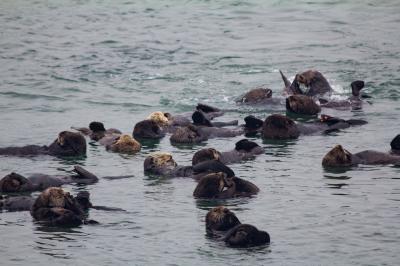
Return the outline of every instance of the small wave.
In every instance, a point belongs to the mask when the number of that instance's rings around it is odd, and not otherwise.
[[[7,91],[9,92],[0,92],[0,95],[4,95],[9,96],[14,98],[31,99],[39,99],[56,100],[64,100],[64,98],[55,96],[44,95],[38,94],[33,94],[23,93],[13,92]]]

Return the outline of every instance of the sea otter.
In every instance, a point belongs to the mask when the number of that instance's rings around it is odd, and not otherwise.
[[[31,214],[34,219],[38,221],[47,225],[56,226],[78,226],[87,221],[85,213],[82,207],[74,197],[67,192],[64,192],[61,188],[51,187],[41,193],[35,201],[31,209]]]
[[[322,96],[327,93],[331,93],[333,91],[330,85],[324,76],[320,72],[313,70],[309,70],[296,75],[292,83],[291,84],[280,70],[280,73],[285,85],[285,90],[288,95],[303,94],[309,96]],[[300,84],[305,86],[309,89],[305,92],[300,88]]]
[[[23,192],[42,191],[49,187],[58,187],[67,184],[75,183],[80,184],[92,184],[98,181],[98,177],[81,167],[77,165],[74,168],[75,175],[65,176],[53,176],[42,174],[34,174],[27,178],[24,177],[16,173],[12,173],[7,175],[0,180],[0,192],[6,192],[8,193]]]
[[[217,160],[225,164],[237,163],[241,161],[251,159],[258,155],[264,153],[264,149],[254,142],[246,139],[242,139],[235,144],[235,149],[230,151],[224,152],[220,152],[212,148],[208,148],[202,149],[196,152],[193,156],[192,161],[192,166],[203,161],[212,160]]]
[[[234,172],[228,167],[218,161],[209,161],[201,162],[195,165],[191,166],[178,166],[171,154],[167,153],[158,152],[149,155],[144,162],[144,172],[148,174],[159,175],[167,177],[191,177],[198,180],[203,176],[209,173],[218,172],[225,172],[230,176],[234,176]]]
[[[273,98],[272,95],[272,90],[263,85],[250,90],[243,95],[239,97],[235,100],[237,102],[235,103],[246,104],[256,105],[259,104],[266,104],[270,105],[281,104],[281,103],[283,99],[279,98]]]
[[[321,108],[310,96],[302,95],[290,95],[290,96],[286,98],[286,110],[293,113],[304,115],[314,115],[318,114],[321,110]]]
[[[123,133],[120,130],[112,128],[106,130],[103,123],[94,121],[89,124],[89,128],[81,127],[82,128],[76,127],[70,127],[80,132],[85,136],[89,136],[91,140],[98,141],[106,136],[115,134],[119,135]]]
[[[365,83],[363,82],[365,81],[357,80],[351,83],[352,95],[352,96],[348,98],[350,99],[337,101],[333,100],[327,101],[323,99],[320,99],[321,107],[327,108],[342,109],[350,109],[350,108],[354,110],[361,109],[362,107],[361,91],[364,87]]]
[[[340,145],[337,145],[331,150],[323,157],[322,164],[325,167],[347,167],[356,165],[361,164],[368,165],[387,164],[391,164],[400,165],[400,156],[395,155],[388,153],[380,152],[371,150],[367,150],[353,154],[346,150]]]
[[[30,211],[36,200],[33,196],[16,196],[2,195],[0,198],[0,211],[16,212],[17,211]],[[93,205],[90,200],[90,196],[89,192],[85,191],[80,191],[74,198],[81,208],[82,210],[87,211],[89,208],[92,209],[107,211],[126,211],[119,208]]]
[[[202,177],[200,180],[193,193],[194,198],[222,199],[237,197],[247,197],[259,193],[259,188],[250,182],[233,176],[233,177],[228,176],[227,174],[222,172],[216,173],[211,173]]]
[[[255,227],[251,225],[246,224],[242,224],[233,212],[223,206],[219,206],[212,209],[207,213],[206,218],[206,231],[208,236],[215,237],[221,237],[229,246],[238,247],[248,247],[262,245],[270,243],[270,238],[268,233],[264,231],[260,231]]]
[[[52,143],[48,146],[30,145],[25,146],[21,147],[12,147],[0,148],[0,155],[21,156],[45,155],[60,156],[81,156],[86,155],[86,140],[82,134],[68,131],[63,131],[59,133],[59,134],[57,139]]]
[[[240,224],[228,231],[224,238],[226,244],[232,247],[251,247],[263,245],[270,243],[270,236],[266,231],[262,231],[258,230],[255,226],[248,224]]]
[[[141,139],[158,139],[163,138],[166,134],[166,133],[155,121],[146,119],[135,124],[134,129],[132,134],[134,138]]]
[[[141,144],[136,140],[129,135],[125,134],[121,134],[123,135],[116,136],[110,143],[105,144],[107,150],[120,153],[133,154],[139,152],[141,149]]]
[[[321,115],[320,120],[315,122],[309,123],[296,123],[291,119],[285,116],[278,114],[273,114],[266,118],[263,125],[262,132],[262,136],[266,139],[294,139],[298,138],[300,134],[307,135],[316,133],[321,132],[329,133],[329,132],[347,128],[353,126],[363,125],[367,123],[366,121],[358,119],[352,119],[346,120],[326,115]]]
[[[220,128],[216,127],[198,126],[190,125],[185,127],[180,127],[171,135],[170,140],[171,142],[176,144],[183,143],[191,144],[192,143],[199,143],[206,140],[210,138],[225,137],[233,137],[241,135],[245,132],[242,128],[234,129]]]

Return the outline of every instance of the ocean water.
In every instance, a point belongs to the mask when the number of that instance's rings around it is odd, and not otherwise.
[[[191,111],[198,101],[229,110],[220,120],[243,119],[248,113],[263,118],[272,113],[285,113],[283,108],[239,106],[233,102],[236,97],[255,86],[265,84],[278,96],[283,88],[278,69],[292,77],[297,73],[311,68],[321,71],[334,87],[336,98],[346,98],[350,91],[349,84],[356,79],[366,80],[365,92],[373,97],[359,111],[322,111],[340,117],[366,119],[369,124],[328,135],[302,136],[296,141],[274,142],[252,139],[265,148],[265,153],[253,160],[231,166],[237,176],[252,181],[262,190],[257,196],[223,201],[195,200],[192,195],[196,182],[190,179],[181,178],[171,179],[150,177],[143,174],[143,161],[148,154],[155,151],[170,151],[180,166],[190,164],[193,153],[202,147],[214,147],[222,152],[230,149],[243,137],[214,139],[191,147],[177,147],[170,144],[169,136],[156,143],[145,143],[141,152],[135,155],[121,155],[108,152],[96,143],[89,143],[87,157],[79,160],[66,160],[44,156],[32,158],[0,157],[0,176],[14,171],[27,176],[31,173],[68,174],[74,164],[79,164],[101,177],[113,175],[132,175],[128,178],[116,180],[101,178],[97,184],[85,186],[68,185],[63,188],[75,194],[80,191],[90,191],[93,204],[123,208],[126,212],[90,211],[90,217],[101,224],[68,229],[43,227],[33,222],[29,212],[0,213],[0,245],[1,265],[72,265],[277,265],[397,265],[399,261],[400,241],[400,168],[392,166],[360,166],[338,173],[328,172],[321,167],[322,157],[337,143],[354,152],[369,149],[388,151],[391,139],[400,132],[399,116],[400,80],[400,6],[397,0],[265,1],[258,0],[244,1],[42,1],[2,0],[0,6],[0,146],[36,144],[50,144],[59,132],[74,126],[86,126],[93,120],[102,121],[107,125],[131,134],[134,124],[155,110],[177,113]],[[249,223],[269,232],[272,240],[270,246],[248,249],[232,249],[205,236],[205,215],[210,208],[222,204],[233,210],[242,222]]]

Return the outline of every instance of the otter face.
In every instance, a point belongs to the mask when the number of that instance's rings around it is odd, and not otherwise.
[[[111,150],[111,151],[123,153],[132,153],[130,154],[137,153],[141,148],[141,144],[133,138],[126,134],[124,134],[120,136],[110,145],[106,148]]]
[[[3,192],[11,192],[9,193],[18,192],[29,191],[30,188],[32,184],[31,183],[28,179],[20,175],[13,172],[12,173],[6,176],[2,179],[0,181],[0,191]]]
[[[219,172],[217,173],[212,173],[205,176],[201,178],[193,193],[193,196],[197,198],[218,198],[223,191],[235,185],[234,184],[233,178],[227,177],[226,173]]]
[[[64,208],[66,204],[66,196],[69,196],[69,193],[64,192],[61,188],[51,187],[42,192],[41,197],[46,200],[47,204],[47,207],[57,207]]]
[[[219,161],[221,153],[219,152],[213,148],[206,148],[198,151],[194,154],[192,160],[192,164],[193,166],[205,161],[214,160],[215,160]]]
[[[225,231],[230,229],[239,224],[240,224],[240,222],[236,215],[228,209],[222,206],[220,206],[212,209],[207,213],[206,218],[206,230],[208,233],[212,233],[214,231]]]
[[[264,245],[270,243],[270,237],[268,233],[264,231],[260,231],[254,226],[247,224],[240,224],[235,227],[229,231],[225,237],[224,241],[229,245],[233,247],[251,247],[255,246]]]
[[[256,103],[272,97],[272,90],[269,89],[264,87],[261,87],[250,90],[249,92],[248,92],[238,100],[238,102],[251,103]]]
[[[54,155],[59,156],[80,156],[86,154],[86,140],[82,134],[68,131],[64,131],[59,133],[58,137],[49,147],[49,152]]]
[[[287,117],[282,115],[277,114],[273,114],[266,118],[263,125],[262,134],[264,138],[271,139],[294,139],[299,137],[300,132],[296,125],[294,121]]]
[[[299,85],[303,85],[310,89],[307,90],[306,95],[310,96],[314,96],[319,94],[323,94],[332,90],[328,82],[325,78],[320,72],[312,70],[309,70],[297,75],[296,74],[295,80]]]
[[[260,154],[264,152],[263,148],[262,148],[256,143],[247,139],[242,139],[235,144],[235,150],[246,153]]]
[[[286,98],[286,109],[291,112],[299,114],[310,115],[314,115],[320,112],[321,110],[320,106],[314,102],[314,101],[311,97],[304,95],[293,95]]]
[[[340,145],[337,145],[330,151],[325,155],[322,161],[322,165],[325,167],[342,167],[351,166],[352,164],[352,154],[346,150]]]
[[[151,113],[147,119],[153,121],[158,125],[161,127],[162,127],[166,126],[170,124],[169,118],[167,116],[168,115],[170,116],[167,112],[167,115],[165,113],[161,112],[157,111],[159,112],[155,112]]]
[[[191,126],[182,127],[178,128],[171,136],[170,138],[171,142],[176,143],[198,143],[206,139],[206,137],[202,136],[196,127],[189,125]]]
[[[358,96],[360,95],[360,91],[363,89],[365,84],[364,81],[360,80],[357,80],[351,83],[352,93],[353,96]]]
[[[165,136],[165,133],[163,132],[161,127],[155,122],[151,120],[145,120],[138,122],[135,126],[133,132],[133,136],[136,138],[142,138],[157,139],[161,138]]]
[[[177,164],[172,157],[172,155],[168,153],[164,153],[158,152],[159,153],[154,153],[147,157],[144,162],[144,171],[149,173],[162,175],[168,173],[168,171],[171,171],[177,167]]]

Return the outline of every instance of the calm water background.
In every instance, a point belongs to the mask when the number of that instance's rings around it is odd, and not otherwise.
[[[399,116],[400,80],[400,6],[398,1],[217,1],[83,1],[35,1],[3,0],[0,4],[0,145],[49,144],[59,132],[73,126],[84,126],[94,120],[102,121],[107,125],[131,134],[134,124],[156,110],[178,113],[192,110],[197,101],[232,110],[219,120],[240,119],[251,113],[263,118],[274,112],[285,112],[281,107],[277,109],[236,106],[233,102],[236,96],[257,85],[267,84],[278,96],[283,86],[278,72],[280,68],[291,77],[297,72],[312,68],[321,70],[335,88],[335,97],[344,98],[350,93],[349,83],[357,78],[367,81],[366,92],[374,97],[361,111],[324,111],[345,118],[355,117],[368,120],[369,124],[326,136],[304,136],[295,141],[275,143],[254,139],[267,150],[255,160],[231,166],[238,176],[250,180],[262,189],[256,197],[223,201],[198,201],[191,196],[196,183],[189,179],[167,179],[144,176],[141,164],[148,153],[159,150],[171,152],[180,165],[189,165],[193,153],[203,147],[214,147],[223,151],[231,149],[240,137],[232,139],[215,139],[198,146],[184,148],[171,146],[168,137],[157,143],[145,144],[141,153],[131,156],[114,154],[95,144],[90,144],[86,160],[70,161],[50,157],[22,158],[0,158],[1,177],[13,170],[25,175],[36,172],[55,174],[68,173],[77,162],[99,176],[120,175],[134,175],[129,178],[118,180],[101,179],[99,183],[88,186],[65,186],[74,194],[84,189],[91,192],[93,204],[124,208],[127,212],[90,211],[90,217],[102,223],[96,226],[84,226],[72,229],[44,228],[34,223],[28,212],[0,213],[0,252],[2,265],[41,265],[45,262],[53,264],[108,265],[260,265],[397,265],[400,258],[400,199],[399,168],[391,166],[362,166],[340,173],[329,173],[321,167],[322,156],[338,142],[354,152],[366,149],[389,150],[389,141],[400,132]],[[232,249],[205,237],[204,223],[205,215],[210,208],[223,203],[234,211],[242,222],[250,223],[271,233],[272,242],[269,247],[250,249]]]

